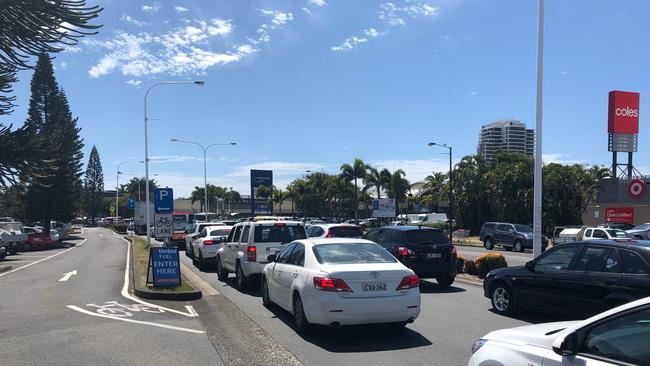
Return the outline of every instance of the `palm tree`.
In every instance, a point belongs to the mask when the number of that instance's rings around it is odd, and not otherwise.
[[[399,169],[392,173],[389,183],[386,188],[389,198],[394,198],[396,201],[396,207],[399,207],[400,202],[404,201],[407,193],[410,189],[410,184],[408,180],[403,177],[406,175],[403,170]]]
[[[354,180],[354,185],[355,189],[354,194],[354,211],[355,219],[358,219],[358,179],[364,179],[367,174],[367,167],[363,160],[356,158],[352,165],[348,164],[343,164],[340,169],[343,176],[349,181]]]
[[[347,177],[341,175],[333,176],[329,179],[325,193],[328,198],[332,203],[333,208],[337,213],[337,217],[341,217],[341,203],[352,194],[353,187]]]
[[[365,186],[363,190],[366,191],[371,188],[374,188],[377,192],[377,198],[381,200],[381,193],[382,189],[385,189],[390,177],[390,172],[386,169],[379,171],[373,167],[368,167],[368,172],[364,178]]]
[[[286,192],[283,191],[274,187],[274,189],[272,195],[272,200],[273,202],[278,204],[279,206],[279,213],[281,216],[282,212],[282,205],[286,197]]]
[[[425,178],[425,183],[423,187],[424,194],[431,196],[430,202],[432,206],[433,204],[437,205],[443,195],[446,188],[447,188],[445,182],[447,179],[447,174],[439,172],[435,172]],[[430,207],[432,211],[433,207]]]
[[[195,186],[194,190],[191,193],[191,197],[190,195],[192,205],[197,201],[201,202],[200,203],[200,207],[199,211],[203,212],[204,202],[204,196],[205,198],[204,192],[204,188]]]
[[[307,176],[307,187],[313,196],[318,196],[319,200],[319,216],[324,216],[324,201],[325,193],[328,177],[328,175],[320,172],[316,172],[311,174]]]

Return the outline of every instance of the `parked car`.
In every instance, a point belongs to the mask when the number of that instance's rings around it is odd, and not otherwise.
[[[307,230],[307,236],[310,238],[314,237],[329,238],[335,237],[356,238],[360,238],[363,236],[363,232],[360,226],[356,225],[348,224],[314,224],[316,225],[309,226]]]
[[[388,226],[373,230],[364,235],[364,239],[375,242],[387,250],[406,266],[411,269],[421,278],[435,278],[439,285],[445,287],[449,286],[454,282],[457,271],[457,250],[450,242],[448,237],[442,230],[424,227],[410,226]]]
[[[393,323],[403,326],[414,321],[420,312],[419,278],[383,248],[375,243],[360,239],[320,239],[297,240],[288,245],[277,255],[270,255],[268,259],[270,263],[265,266],[261,280],[262,303],[268,307],[273,303],[293,314],[296,327],[299,332],[307,331],[311,324],[327,325],[331,327],[373,323]]]
[[[495,222],[487,222],[482,225],[479,235],[481,240],[484,244],[484,247],[489,250],[493,249],[497,245],[501,245],[504,249],[522,252],[527,248],[533,249],[533,230],[529,225]],[[545,250],[548,244],[548,239],[544,236],[542,238],[542,250]]]
[[[646,223],[637,226],[630,230],[625,231],[632,237],[641,240],[641,239],[646,240],[650,239],[650,223]]]
[[[641,365],[650,365],[650,348],[647,343],[650,338],[650,327],[648,321],[650,317],[650,298],[644,298],[602,313],[583,321],[561,322],[531,325],[491,332],[474,343],[468,366],[491,365],[528,365],[573,366]]]
[[[27,240],[27,235],[23,233],[22,228],[22,224],[10,218],[3,218],[0,222],[0,246],[5,246],[7,254],[15,254],[22,250],[24,244]]]
[[[444,213],[425,213],[421,214],[418,214],[415,218],[410,221],[410,224],[415,225],[429,224],[438,223],[443,223],[447,222],[447,215]]]
[[[629,223],[617,222],[611,222],[601,225],[598,226],[607,228],[625,230],[625,231],[630,230],[635,228],[635,225]]]
[[[67,223],[64,223],[60,221],[51,221],[50,228],[56,230],[59,236],[59,241],[66,240],[70,238],[69,232],[71,228],[71,225]]]
[[[192,241],[189,247],[190,249],[190,256],[195,264],[202,270],[206,268],[210,264],[215,264],[218,249],[225,240],[231,231],[232,227],[219,225],[220,226],[206,226],[202,228],[198,238]]]
[[[287,243],[297,240],[306,238],[304,223],[297,221],[276,221],[264,220],[262,221],[248,221],[236,224],[231,231],[225,243],[218,249],[217,258],[217,275],[219,280],[225,281],[230,273],[235,273],[236,277],[235,285],[239,290],[243,289],[250,283],[252,278],[259,277],[266,263],[268,255],[279,253]]]
[[[618,229],[586,227],[582,229],[582,234],[578,236],[578,240],[605,240],[618,239],[633,238],[623,230]]]
[[[57,242],[53,240],[51,235],[47,233],[40,229],[33,227],[23,227],[23,231],[27,236],[27,240],[24,246],[24,250],[28,251],[32,249],[38,249],[47,247],[51,246]]]
[[[553,247],[523,267],[509,267],[490,271],[484,281],[484,295],[491,299],[494,311],[500,314],[509,314],[516,310],[535,310],[565,316],[576,316],[580,318],[650,295],[650,241],[637,241],[629,240],[603,240],[569,243]]]
[[[6,249],[5,247],[1,245],[1,242],[0,245],[0,260],[2,260],[6,257],[7,253]]]
[[[192,242],[197,239],[198,239],[200,235],[203,228],[211,226],[216,226],[211,223],[205,222],[201,222],[199,223],[194,223],[191,227],[187,232],[185,238],[185,249],[187,257],[191,257]]]

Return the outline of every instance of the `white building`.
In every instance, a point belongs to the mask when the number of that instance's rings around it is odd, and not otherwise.
[[[500,151],[521,153],[530,156],[534,156],[534,142],[535,138],[533,129],[527,129],[525,124],[517,120],[500,120],[482,126],[479,137],[478,152],[487,160],[492,160],[496,155]]]

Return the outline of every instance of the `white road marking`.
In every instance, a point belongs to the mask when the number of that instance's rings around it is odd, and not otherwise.
[[[72,275],[77,275],[77,270],[73,270],[73,271],[66,273],[63,276],[59,281],[60,282],[64,282],[69,280]]]
[[[52,255],[36,261],[6,272],[0,274],[0,277],[4,276],[8,274],[13,273],[17,271],[28,267],[41,262],[57,256],[64,253],[76,248],[77,246],[73,246],[73,247],[67,249]],[[78,246],[80,246],[88,239],[84,239]]]
[[[129,284],[129,280],[131,252],[131,243],[127,240],[120,236],[120,238],[126,242],[127,246],[126,266],[124,278],[124,284],[121,293],[122,296],[130,300],[137,302],[141,304],[147,305],[161,309],[166,311],[185,316],[190,317],[199,317],[198,313],[190,306],[186,306],[189,312],[183,312],[147,302],[140,299],[136,297],[131,295],[128,290]]]
[[[39,256],[24,255],[20,255],[16,258],[43,258],[48,257],[47,255]]]
[[[106,318],[115,320],[128,322],[137,324],[153,326],[168,329],[198,334],[205,334],[205,331],[191,329],[162,324],[151,322],[140,321],[132,319],[118,317],[100,314],[92,312],[86,310],[73,305],[66,306],[71,309],[88,315]]]

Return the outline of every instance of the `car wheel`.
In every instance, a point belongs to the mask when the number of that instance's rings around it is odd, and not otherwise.
[[[236,275],[235,284],[237,289],[241,291],[245,289],[247,283],[247,279],[242,269],[240,263],[239,265],[239,261],[236,266],[235,275]]]
[[[265,276],[262,276],[261,285],[261,291],[263,307],[264,306],[269,309],[272,305],[272,301],[271,301],[268,288],[268,284],[266,279]]]
[[[485,237],[484,245],[485,249],[490,250],[492,250],[494,247],[494,245],[491,238],[487,237],[486,239]]]
[[[497,283],[492,289],[490,298],[492,303],[493,308],[498,314],[505,315],[512,313],[514,308],[514,302],[510,288],[506,285],[502,283]]]
[[[199,252],[198,267],[200,271],[205,271],[206,269],[206,264],[203,258],[202,253],[200,250]]]
[[[186,246],[185,251],[187,257],[191,258],[193,257],[191,252],[192,250],[192,246]]]
[[[513,247],[513,251],[519,252],[523,252],[524,250],[523,244],[520,240],[516,240]]]
[[[293,300],[293,312],[296,329],[299,333],[306,333],[310,329],[310,325],[305,315],[304,310],[303,304],[299,294],[295,292]]]
[[[228,278],[228,272],[225,271],[222,265],[220,258],[220,256],[217,256],[216,259],[216,264],[217,276],[218,280],[223,282],[224,281]]]
[[[437,277],[436,280],[439,286],[442,287],[448,287],[452,285],[455,279],[455,277],[449,276],[445,276],[441,277]]]
[[[637,240],[643,240],[642,236],[638,235],[636,235],[633,237]]]

